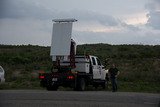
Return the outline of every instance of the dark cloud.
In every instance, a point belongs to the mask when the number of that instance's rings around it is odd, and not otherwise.
[[[160,30],[160,0],[153,0],[153,1],[145,5],[145,7],[149,12],[147,15],[148,19],[147,24],[145,25],[150,26],[155,29]]]
[[[55,16],[59,17],[57,18],[61,18],[68,17],[66,18],[71,17],[73,17],[77,19],[82,21],[89,22],[94,21],[100,23],[101,25],[108,26],[115,26],[119,25],[119,23],[117,19],[109,15],[105,15],[98,13],[90,11],[86,11],[85,9],[85,11],[81,10],[70,10],[72,11],[67,11],[59,12],[55,13]]]
[[[0,7],[0,18],[17,18],[15,19],[20,18],[32,18],[45,19],[49,17],[51,18],[51,11],[50,11],[44,7],[39,5],[36,5],[35,2],[28,2],[24,0],[1,0],[0,3],[1,4]]]
[[[107,26],[107,28],[121,28],[125,30],[126,31],[119,31],[111,33],[106,33],[84,32],[86,31],[79,32],[75,32],[76,37],[80,44],[81,43],[97,43],[101,42],[115,44],[121,44],[125,43],[127,44],[134,43],[132,44],[139,43],[146,43],[151,44],[150,42],[157,44],[158,44],[160,40],[159,37],[159,33],[155,34],[156,36],[145,36],[143,36],[147,34],[140,34],[136,32],[140,30],[137,26],[131,25],[129,25],[116,18],[111,15],[103,14],[96,12],[92,12],[96,10],[79,10],[75,9],[73,10],[60,6],[62,8],[61,11],[55,10],[56,8],[53,3],[53,7],[49,7],[55,9],[49,9],[48,7],[44,7],[44,6],[40,0],[0,0],[0,44],[29,44],[27,43],[33,44],[44,45],[42,44],[49,45],[50,45],[50,41],[51,35],[52,24],[51,20],[55,18],[75,18],[79,20],[79,24],[83,23],[82,27],[85,22],[85,26],[89,25],[89,26],[93,27],[92,26],[88,24],[93,24],[93,26],[98,28],[99,25],[97,26],[97,22],[103,26]],[[157,3],[158,5],[160,0],[154,0],[156,1],[151,3],[147,5],[146,4],[146,9],[150,10],[148,15],[149,19],[147,25],[157,29],[159,29],[160,27],[159,13],[157,9]],[[83,9],[83,5],[82,8],[80,9]],[[139,31],[142,32],[144,31]]]
[[[73,16],[77,19],[81,21],[85,21],[86,23],[92,21],[90,22],[94,21],[99,23],[104,26],[111,27],[109,26],[113,27],[120,26],[125,28],[131,31],[138,31],[141,29],[136,26],[129,24],[126,23],[121,21],[122,20],[117,19],[112,16],[108,15],[105,15],[98,13],[90,11],[74,10],[73,10],[69,12],[61,12],[56,14],[56,16],[59,16],[60,18],[65,17],[73,17]]]
[[[75,18],[82,21],[89,22],[97,22],[104,26],[116,26],[121,25],[122,22],[119,20],[113,17],[113,16],[101,14],[96,12],[79,10],[61,11],[62,12],[58,11],[52,10],[42,6],[43,5],[38,4],[38,2],[29,1],[19,0],[1,0],[0,3],[1,4],[0,11],[0,18],[2,19],[7,18],[20,19],[28,18],[45,19],[51,20],[55,18]],[[125,24],[123,24],[124,26],[122,27],[125,27],[131,30],[137,30],[139,29],[132,25],[128,25],[123,22]]]
[[[119,25],[119,24],[118,20],[113,17],[109,15],[104,15],[92,12],[90,13],[92,14],[88,15],[89,20],[95,20],[96,22],[96,20],[101,24],[105,26],[115,26]],[[85,17],[84,15],[83,17]]]
[[[117,26],[119,23],[114,17],[107,15],[100,14],[95,12],[87,11],[78,10],[66,11],[61,12],[53,10],[48,9],[40,5],[38,5],[34,2],[21,0],[1,0],[0,3],[1,4],[0,11],[0,18],[16,18],[14,19],[23,18],[32,18],[43,19],[47,19],[52,20],[52,18],[75,18],[80,20],[91,21],[96,21],[105,26]]]

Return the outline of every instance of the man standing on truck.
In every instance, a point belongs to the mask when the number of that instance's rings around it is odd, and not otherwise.
[[[119,71],[116,67],[115,64],[112,64],[112,66],[109,70],[108,72],[109,74],[112,86],[112,92],[116,92],[117,90],[117,76],[119,75]]]

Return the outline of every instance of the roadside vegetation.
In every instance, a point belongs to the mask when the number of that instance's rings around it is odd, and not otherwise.
[[[82,45],[78,45],[77,48],[77,54],[82,55],[91,54],[99,57],[104,65],[105,65],[106,69],[110,69],[109,68],[112,63],[115,63],[120,71],[120,74],[118,79],[119,91],[145,92],[147,92],[160,93],[160,45],[153,46],[147,45],[119,45],[99,44],[86,44]],[[3,66],[3,67],[6,72],[5,79],[6,77],[6,83],[2,84],[0,84],[0,89],[44,89],[39,86],[38,72],[41,70],[49,71],[51,67],[52,63],[50,56],[50,47],[46,47],[27,45],[20,45],[16,46],[6,45],[0,45],[0,65]],[[111,86],[109,84],[109,88],[108,90],[110,91]],[[88,90],[94,90],[89,87]]]

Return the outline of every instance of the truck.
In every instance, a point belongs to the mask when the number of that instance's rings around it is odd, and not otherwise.
[[[104,67],[101,62],[99,58],[97,56],[89,55],[76,55],[76,43],[72,38],[71,36],[72,32],[72,23],[78,21],[75,19],[57,19],[53,20],[53,26],[52,37],[50,54],[52,58],[52,62],[53,64],[50,73],[47,73],[43,72],[39,73],[40,82],[43,87],[46,87],[47,90],[57,90],[60,86],[73,88],[75,90],[79,91],[83,91],[87,88],[86,87],[90,85],[96,88],[100,86],[105,89],[106,83],[106,73]]]

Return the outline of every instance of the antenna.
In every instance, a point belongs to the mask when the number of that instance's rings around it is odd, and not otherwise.
[[[51,21],[55,22],[59,22],[57,23],[64,22],[76,22],[78,20],[74,19],[54,19]]]

